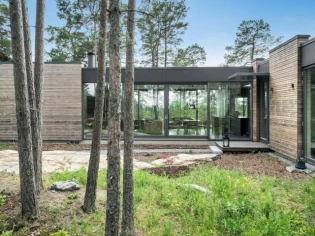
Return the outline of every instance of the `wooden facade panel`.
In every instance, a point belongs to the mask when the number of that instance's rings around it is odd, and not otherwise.
[[[81,71],[81,64],[45,64],[44,73],[44,81],[43,94],[44,98],[43,111],[43,139],[51,141],[78,141],[82,140],[82,94]],[[15,103],[14,91],[13,68],[13,64],[5,64],[0,66],[1,73],[0,78],[1,85],[0,88],[0,140],[16,140],[17,138],[16,126]]]
[[[273,88],[273,92],[270,96],[270,148],[283,155],[293,158],[295,158],[301,154],[302,150],[302,127],[301,123],[302,119],[302,109],[303,105],[302,92],[302,81],[299,43],[301,39],[298,38],[270,53],[270,87]],[[291,88],[292,84],[294,84],[294,89]]]

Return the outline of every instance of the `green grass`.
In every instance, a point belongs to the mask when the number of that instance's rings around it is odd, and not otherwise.
[[[5,203],[6,197],[5,195],[0,194],[0,208],[2,208]]]
[[[2,150],[6,148],[7,148],[8,145],[4,143],[0,142],[0,150]]]
[[[49,187],[54,182],[70,180],[77,180],[79,184],[84,185],[86,185],[87,171],[86,169],[82,168],[76,171],[68,171],[68,170],[61,172],[54,172],[44,178],[44,185],[45,187]],[[106,189],[106,177],[107,173],[106,169],[100,169],[98,175],[98,186],[102,189]]]
[[[297,184],[293,181],[264,177],[251,178],[240,172],[205,168],[193,171],[191,175],[174,179],[163,177],[154,176],[142,171],[135,173],[135,192],[137,227],[147,235],[315,235],[314,221],[315,213],[315,180]],[[197,184],[209,189],[211,193],[204,193],[190,189],[177,188],[182,184]]]
[[[135,181],[135,224],[137,232],[146,235],[162,235],[166,236],[177,235],[277,235],[315,235],[315,179],[294,180],[261,176],[249,176],[240,171],[228,171],[215,168],[203,167],[192,171],[189,175],[176,178],[152,175],[145,171],[136,171],[134,175]],[[87,215],[74,210],[71,214],[71,220],[62,228],[71,235],[104,235],[105,215],[103,207],[93,214]],[[53,173],[46,178],[46,184],[57,181],[76,179],[84,186],[87,170],[81,169],[74,172]],[[44,210],[52,219],[63,219],[63,211],[54,206],[56,210],[51,207]],[[196,184],[208,188],[209,192],[205,193],[189,188],[181,187],[185,184]],[[100,170],[98,186],[106,190],[106,170]],[[69,195],[69,199],[73,200],[75,196]],[[65,204],[65,208],[72,206]]]

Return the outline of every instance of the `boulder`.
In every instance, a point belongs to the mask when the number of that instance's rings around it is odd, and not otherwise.
[[[79,183],[75,180],[71,180],[69,181],[56,182],[51,185],[50,190],[63,191],[70,191],[79,190],[80,188],[80,187]]]

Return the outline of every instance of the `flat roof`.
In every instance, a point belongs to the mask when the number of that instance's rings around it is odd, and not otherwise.
[[[219,82],[229,82],[228,77],[232,74],[239,72],[249,73],[254,71],[252,67],[189,67],[179,68],[175,67],[163,68],[162,67],[158,68],[139,68],[135,67],[135,83],[142,84],[175,84],[196,83]],[[96,83],[97,79],[97,68],[82,68],[82,83]],[[121,80],[124,84],[125,78],[125,68],[121,68]],[[109,70],[107,67],[106,74],[106,81],[109,82]]]
[[[253,75],[254,76],[258,77],[256,78],[269,77],[269,73],[259,72],[253,73],[255,72],[237,72],[227,78],[230,80],[249,80],[253,79]]]

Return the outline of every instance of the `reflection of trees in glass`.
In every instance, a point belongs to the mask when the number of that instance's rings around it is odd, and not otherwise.
[[[174,118],[194,118],[192,119],[207,121],[207,95],[206,86],[202,86],[202,89],[197,88],[197,84],[195,89],[193,85],[186,86],[185,84],[181,86],[174,86],[170,88],[170,103],[169,107],[170,113],[170,121]]]
[[[247,117],[248,113],[247,115],[247,98],[245,97],[237,97],[239,98],[235,98],[235,111],[239,113],[239,115],[244,116],[242,117]]]
[[[135,92],[134,99],[135,97],[134,105],[135,113],[134,111],[135,116],[135,120],[143,119],[150,120],[163,120],[164,118],[164,86],[158,85],[136,85],[135,88]]]

